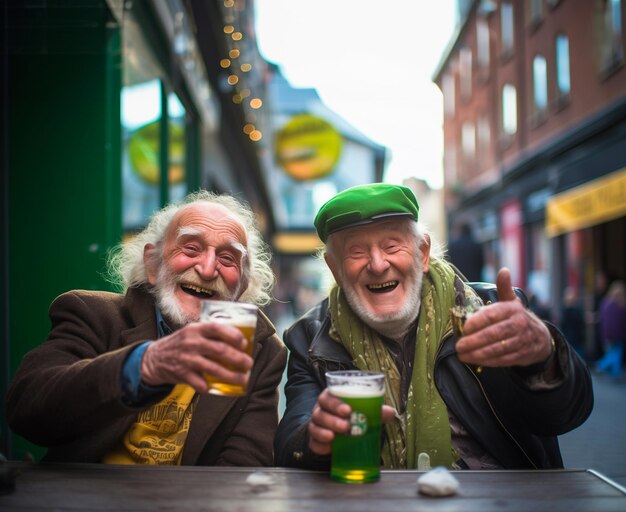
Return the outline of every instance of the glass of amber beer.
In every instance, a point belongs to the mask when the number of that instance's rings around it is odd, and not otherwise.
[[[352,410],[350,417],[350,431],[345,434],[337,434],[333,441],[332,448],[331,477],[335,480],[347,483],[362,483],[376,481],[380,476],[381,436],[381,411],[384,400],[384,375],[381,373],[354,370],[350,371],[335,371],[326,373],[327,385],[331,393],[351,406]]]
[[[247,340],[246,352],[252,357],[254,344],[253,342],[256,328],[258,310],[257,306],[248,303],[213,300],[203,300],[201,310],[200,321],[205,322],[218,322],[227,324],[238,328]],[[244,386],[220,382],[218,378],[204,374],[209,387],[209,393],[218,395],[231,396],[241,396],[246,394],[247,390]]]

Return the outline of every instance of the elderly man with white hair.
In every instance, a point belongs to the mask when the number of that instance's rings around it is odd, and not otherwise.
[[[433,466],[469,469],[557,468],[563,465],[556,437],[580,425],[591,414],[593,399],[591,380],[586,366],[555,327],[538,319],[517,297],[507,269],[500,270],[496,286],[465,283],[452,266],[432,250],[430,237],[418,223],[419,206],[415,195],[407,187],[380,183],[351,187],[337,194],[321,207],[314,222],[320,238],[326,244],[324,258],[336,282],[325,300],[312,309],[285,332],[284,340],[290,352],[286,388],[287,405],[275,441],[277,465],[328,469],[334,435],[349,432],[352,408],[327,390],[325,376],[326,371],[353,369],[380,372],[385,374],[385,397],[382,414],[385,423],[381,459],[384,469],[414,469],[422,452],[428,455]],[[491,304],[483,306],[465,321],[462,338],[453,334],[450,311],[469,302],[481,302],[474,288]]]
[[[48,310],[52,324],[47,340],[24,356],[7,395],[8,420],[13,431],[36,444],[47,447],[46,461],[92,462],[130,464],[217,465],[266,466],[273,464],[272,444],[278,421],[278,387],[286,360],[286,351],[269,320],[259,312],[252,356],[245,352],[247,341],[236,327],[212,322],[199,322],[202,299],[244,301],[260,305],[268,303],[274,280],[268,252],[253,222],[253,215],[247,205],[231,197],[200,191],[155,213],[146,229],[114,251],[109,261],[109,271],[126,293],[75,290],[60,295]],[[218,396],[208,393],[207,376],[231,384],[249,386],[245,396]]]

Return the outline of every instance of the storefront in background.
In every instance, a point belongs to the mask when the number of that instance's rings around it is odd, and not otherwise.
[[[105,261],[110,248],[145,226],[154,210],[200,186],[203,159],[224,155],[208,152],[203,145],[217,143],[221,113],[202,58],[188,5],[181,0],[134,2],[111,0],[87,0],[80,2],[12,2],[1,10],[5,44],[1,53],[3,70],[1,103],[3,136],[0,145],[3,157],[2,206],[2,248],[0,259],[4,279],[0,280],[0,306],[3,330],[0,360],[0,453],[18,459],[41,456],[42,450],[11,434],[5,421],[3,401],[8,384],[25,352],[45,341],[50,324],[46,311],[55,297],[70,289],[113,290],[106,278]]]

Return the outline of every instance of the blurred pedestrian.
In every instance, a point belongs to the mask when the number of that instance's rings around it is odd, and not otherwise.
[[[597,363],[597,371],[608,372],[616,379],[621,375],[622,360],[626,335],[626,286],[623,281],[619,280],[611,284],[605,296],[601,302],[599,314],[601,331],[605,354]]]
[[[458,228],[458,235],[450,243],[448,249],[448,260],[462,272],[469,282],[482,281],[482,273],[484,262],[484,258],[482,246],[474,239],[471,226],[467,223],[461,223]]]
[[[569,286],[564,290],[563,303],[560,318],[560,324],[559,326],[565,337],[581,357],[586,358],[586,341],[584,316],[582,308],[578,300],[578,296],[576,288]]]
[[[528,298],[528,306],[531,311],[537,315],[540,319],[545,320],[552,321],[552,315],[549,307],[540,299],[536,293],[529,291]]]
[[[606,275],[602,270],[598,270],[595,275],[594,285],[593,310],[589,312],[588,323],[591,323],[593,327],[593,337],[591,345],[588,352],[588,357],[590,361],[596,361],[602,358],[604,352],[600,325],[599,314],[600,304],[607,290],[609,280]]]

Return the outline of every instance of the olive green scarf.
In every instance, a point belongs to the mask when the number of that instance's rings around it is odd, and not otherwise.
[[[419,453],[424,452],[430,456],[431,465],[451,467],[454,460],[447,409],[434,384],[434,367],[435,357],[441,342],[451,330],[449,311],[455,301],[454,270],[442,260],[431,260],[428,272],[424,273],[417,333],[414,365],[407,399],[406,412],[385,425],[386,441],[382,449],[383,466],[387,468],[416,468]],[[356,367],[362,370],[379,371],[385,373],[385,403],[400,411],[400,375],[395,363],[378,334],[362,322],[350,308],[342,291],[335,284],[329,296],[329,307],[332,326],[330,332],[331,337],[342,344],[350,354]]]

